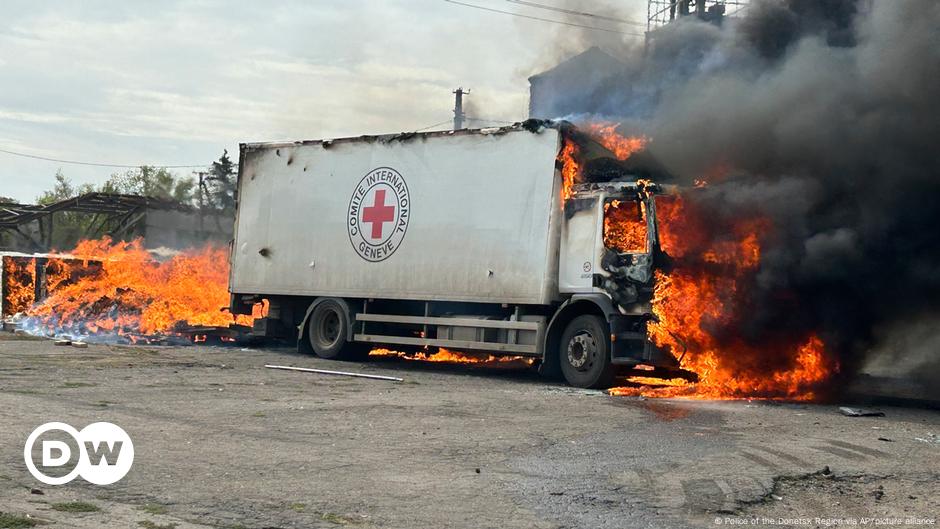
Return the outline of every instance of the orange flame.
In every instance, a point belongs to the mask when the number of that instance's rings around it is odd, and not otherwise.
[[[809,401],[817,396],[816,389],[839,369],[817,334],[782,337],[774,343],[753,343],[735,333],[748,310],[747,281],[753,279],[761,265],[761,239],[774,228],[769,219],[759,215],[737,219],[717,236],[710,219],[689,208],[684,197],[660,197],[656,199],[660,247],[673,261],[669,274],[657,269],[652,311],[656,318],[648,324],[649,339],[681,360],[682,368],[696,373],[700,379],[695,383],[679,378],[667,380],[635,376],[628,379],[631,385],[610,390],[616,395],[674,396],[692,398],[777,398]],[[647,252],[644,217],[646,213],[642,205],[613,201],[605,206],[604,245],[622,253]],[[646,147],[649,141],[646,137],[626,137],[615,132],[619,124],[597,123],[580,127],[622,161]],[[564,199],[570,198],[573,185],[584,180],[579,158],[580,148],[567,137],[558,158],[562,169]],[[706,180],[721,180],[728,168],[717,165]],[[696,187],[704,187],[706,182],[696,181]]]
[[[234,316],[222,308],[228,305],[227,281],[228,262],[226,249],[210,245],[181,253],[164,262],[157,261],[143,247],[139,239],[132,242],[112,242],[109,238],[83,241],[70,253],[83,259],[101,262],[98,269],[70,282],[64,282],[65,271],[52,275],[58,286],[43,302],[29,310],[27,314],[47,331],[66,330],[80,334],[154,335],[175,333],[184,326],[225,326],[231,324],[251,325],[253,317],[249,316]]]
[[[592,138],[610,151],[614,153],[618,160],[624,161],[637,152],[646,148],[649,142],[649,138],[642,136],[623,136],[616,132],[619,123],[594,123],[588,125],[587,129]]]
[[[647,249],[647,231],[646,208],[643,202],[624,201],[614,200],[604,205],[605,216],[604,221],[604,243],[607,248],[614,249],[621,253],[645,253]]]
[[[39,296],[44,297],[49,293],[54,292],[81,274],[81,269],[85,267],[81,262],[66,258],[44,257],[3,256],[3,287],[5,294],[3,306],[3,316],[9,316],[18,313],[26,313],[36,301],[37,263],[42,273],[42,283],[39,290]]]
[[[618,160],[624,161],[637,152],[644,149],[650,140],[646,137],[638,136],[629,137],[621,135],[615,131],[619,124],[613,123],[586,124],[584,131],[594,140],[613,153]],[[565,201],[571,197],[573,185],[582,182],[581,165],[579,159],[581,149],[570,137],[564,136],[562,148],[558,155],[557,160],[561,166],[562,182],[562,196]]]
[[[24,312],[35,302],[35,282],[36,278],[35,259],[22,257],[3,256],[3,281],[4,285],[3,316],[12,315],[20,312]]]
[[[653,384],[636,376],[628,379],[632,386],[611,389],[611,394],[718,399],[758,397],[797,400],[811,400],[817,397],[816,388],[835,373],[838,367],[827,353],[824,342],[815,333],[802,337],[783,337],[775,343],[755,344],[734,336],[734,330],[747,306],[747,292],[742,291],[743,282],[759,270],[761,255],[760,237],[772,228],[769,219],[760,216],[736,220],[724,239],[712,240],[705,234],[705,221],[689,209],[682,198],[657,197],[657,210],[661,248],[675,260],[675,269],[669,274],[657,270],[653,304],[654,321],[648,323],[648,333],[653,343],[682,358],[682,367],[697,374],[700,381],[693,383],[680,379]]]
[[[469,353],[453,351],[444,348],[440,348],[432,352],[428,351],[421,351],[413,353],[408,353],[381,348],[377,348],[370,351],[369,355],[376,357],[389,357],[430,362],[437,362],[455,364],[473,364],[488,367],[496,367],[519,368],[531,366],[535,362],[532,358],[516,356],[498,356],[485,353]]]
[[[562,196],[563,200],[567,200],[571,197],[573,185],[580,180],[580,167],[576,159],[580,149],[572,140],[565,138],[562,148],[558,156],[558,160],[561,164],[562,184]]]
[[[71,281],[79,266],[77,263],[63,259],[55,258],[50,258],[46,261],[45,270],[46,292],[55,292],[59,287],[64,285]]]

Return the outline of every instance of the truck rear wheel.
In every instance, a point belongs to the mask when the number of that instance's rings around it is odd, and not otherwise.
[[[327,299],[317,305],[310,315],[307,325],[308,341],[315,354],[323,359],[332,359],[353,360],[360,359],[365,348],[359,344],[348,341],[349,320],[346,310],[342,304],[332,299]]]
[[[563,375],[570,385],[583,388],[606,388],[612,385],[615,373],[610,357],[609,333],[606,322],[600,317],[593,315],[583,315],[575,318],[567,325],[560,342],[559,361]]]

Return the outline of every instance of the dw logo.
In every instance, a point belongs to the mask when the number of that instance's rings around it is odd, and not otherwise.
[[[49,422],[38,427],[27,438],[24,450],[24,459],[30,473],[38,480],[49,485],[60,485],[70,482],[78,476],[93,484],[104,485],[115,483],[124,477],[130,469],[134,458],[133,444],[127,433],[121,428],[111,423],[101,422],[92,423],[79,431],[67,424],[59,422]],[[47,472],[40,471],[33,458],[38,455],[41,462],[40,466]],[[39,448],[38,454],[34,454],[38,440]],[[74,467],[68,470],[73,463]]]

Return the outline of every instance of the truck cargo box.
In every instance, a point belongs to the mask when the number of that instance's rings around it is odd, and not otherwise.
[[[558,300],[558,244],[562,210],[556,158],[562,140],[557,128],[542,128],[534,132],[516,126],[490,130],[467,130],[287,143],[250,143],[241,145],[236,228],[230,286],[233,294],[250,294],[429,300],[527,304],[548,304]]]

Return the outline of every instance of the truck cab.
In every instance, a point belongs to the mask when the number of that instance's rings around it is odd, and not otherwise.
[[[609,346],[610,366],[596,365],[591,361],[601,344],[591,335],[589,322],[581,321],[583,328],[558,337],[560,370],[569,381],[575,379],[588,386],[606,385],[617,367],[628,368],[641,364],[666,370],[678,369],[678,363],[672,355],[651,343],[647,337],[646,323],[655,317],[652,310],[656,261],[663,256],[659,248],[656,208],[656,195],[668,191],[665,187],[643,180],[577,184],[565,205],[565,220],[562,227],[559,274],[559,291],[570,296],[568,304],[590,304],[598,307],[609,328]]]

